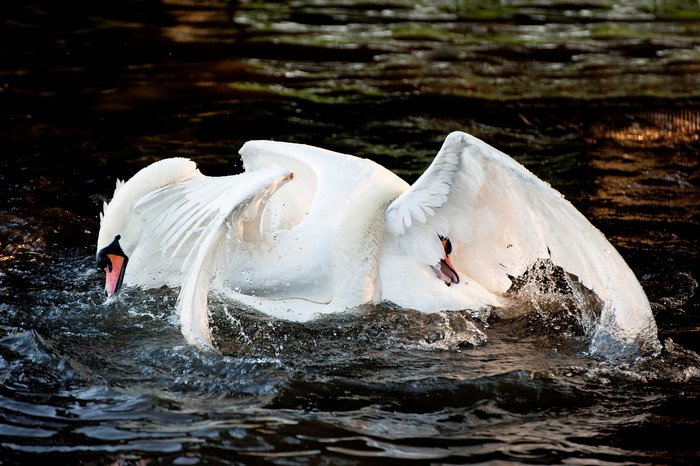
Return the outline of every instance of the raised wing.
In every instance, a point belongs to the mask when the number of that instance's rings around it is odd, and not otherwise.
[[[262,233],[261,223],[263,207],[266,201],[280,186],[294,176],[288,171],[277,168],[225,177],[199,177],[161,189],[145,197],[137,204],[136,209],[148,222],[144,234],[159,239],[162,254],[170,256],[164,260],[179,260],[181,286],[178,304],[182,332],[190,343],[203,347],[211,347],[208,325],[207,298],[210,278],[225,261],[235,259],[226,253],[232,242],[260,241]]]
[[[282,227],[290,228],[300,221],[314,222],[318,220],[328,222],[338,215],[353,196],[370,186],[384,184],[402,191],[408,188],[407,184],[396,175],[373,161],[303,144],[258,140],[246,142],[240,151],[246,172],[279,166],[295,173],[295,181],[280,188],[279,194],[274,197],[268,205],[266,214],[272,221],[265,224],[274,225],[275,219],[283,219]]]
[[[506,292],[511,285],[511,277],[518,277],[539,260],[548,260],[577,277],[583,285],[593,290],[604,303],[603,309],[592,339],[591,350],[618,353],[625,353],[644,346],[656,346],[656,327],[646,295],[629,267],[602,234],[560,194],[505,154],[468,134],[456,132],[448,136],[434,162],[415,184],[388,207],[385,216],[387,230],[395,235],[398,247],[429,265],[436,265],[444,253],[437,235],[451,238],[453,249],[451,260],[457,270],[493,292]]]

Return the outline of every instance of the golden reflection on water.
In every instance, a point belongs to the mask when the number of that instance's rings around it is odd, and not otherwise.
[[[598,188],[593,196],[590,217],[605,222],[609,221],[644,222],[647,226],[646,238],[628,238],[623,234],[614,239],[617,244],[641,242],[670,243],[676,244],[680,240],[668,228],[669,224],[684,225],[688,228],[696,223],[700,213],[700,191],[697,178],[700,165],[697,146],[700,132],[700,113],[696,110],[680,110],[676,111],[650,111],[631,117],[632,123],[622,128],[616,128],[602,123],[594,131],[597,148],[592,151],[591,164],[598,176],[596,183]]]
[[[636,116],[632,124],[622,129],[603,129],[601,136],[613,140],[622,145],[679,146],[698,142],[700,138],[700,112],[696,109],[684,109],[676,111],[656,111],[646,112]]]

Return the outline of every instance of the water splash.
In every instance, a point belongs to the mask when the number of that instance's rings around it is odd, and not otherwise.
[[[430,314],[396,308],[387,305],[365,306],[336,315],[323,317],[307,323],[286,322],[268,317],[254,311],[237,308],[231,309],[231,305],[219,302],[211,307],[213,333],[217,347],[225,354],[260,354],[275,357],[282,355],[298,357],[310,355],[304,353],[321,351],[323,347],[330,351],[341,351],[349,346],[355,345],[369,349],[414,348],[456,350],[462,347],[483,345],[487,341],[483,322],[476,320],[467,312],[441,312]]]

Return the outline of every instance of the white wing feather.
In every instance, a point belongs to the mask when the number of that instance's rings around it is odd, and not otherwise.
[[[603,351],[614,345],[617,353],[656,342],[656,327],[646,295],[629,267],[601,233],[560,194],[505,154],[466,133],[455,132],[448,136],[434,162],[409,190],[405,192],[388,207],[385,216],[387,230],[395,235],[396,247],[430,265],[437,264],[444,253],[436,235],[449,237],[453,245],[452,262],[457,269],[493,292],[506,292],[511,285],[510,277],[518,277],[540,259],[551,259],[552,263],[577,276],[581,283],[594,291],[604,303],[601,317],[592,339],[592,351]]]
[[[370,160],[302,144],[258,140],[246,142],[240,151],[246,171],[256,170],[273,167],[282,167],[295,173],[295,181],[280,188],[279,195],[266,207],[272,218],[290,214],[295,208],[297,219],[306,219],[310,222],[316,219],[331,219],[337,216],[353,195],[372,185],[385,185],[400,192],[408,188],[407,184],[396,175],[380,165]]]
[[[263,204],[280,186],[292,178],[290,172],[279,170],[263,170],[249,174],[255,176],[256,180],[248,180],[244,187],[240,185],[226,193],[225,199],[219,201],[212,219],[199,236],[186,262],[184,278],[178,299],[178,308],[181,320],[182,332],[190,343],[206,348],[211,348],[207,302],[209,287],[209,281],[226,256],[224,252],[228,241],[241,239],[245,228],[259,229]]]
[[[240,240],[244,236],[255,237],[260,234],[261,206],[278,188],[292,177],[289,171],[281,169],[268,169],[226,177],[208,177],[201,175],[185,182],[165,187],[146,196],[137,204],[136,209],[143,217],[148,219],[144,233],[153,242],[153,238],[159,238],[161,260],[171,264],[171,271],[178,267],[182,278],[178,306],[182,331],[189,342],[201,347],[210,348],[211,342],[208,329],[207,296],[209,289],[209,281],[226,256],[222,251],[230,241]]]

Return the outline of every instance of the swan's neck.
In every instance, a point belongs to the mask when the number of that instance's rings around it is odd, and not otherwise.
[[[381,295],[381,289],[378,274],[378,256],[384,229],[384,213],[387,207],[400,193],[382,186],[372,186],[353,199],[339,224],[334,240],[332,257],[333,275],[333,303],[349,307],[378,301]]]
[[[195,163],[185,158],[171,158],[158,161],[142,169],[125,183],[118,182],[111,202],[105,204],[98,239],[98,251],[113,241],[118,233],[121,237],[121,247],[128,255],[136,248],[141,231],[141,220],[134,210],[136,203],[145,195],[163,187],[190,179],[198,173]]]

